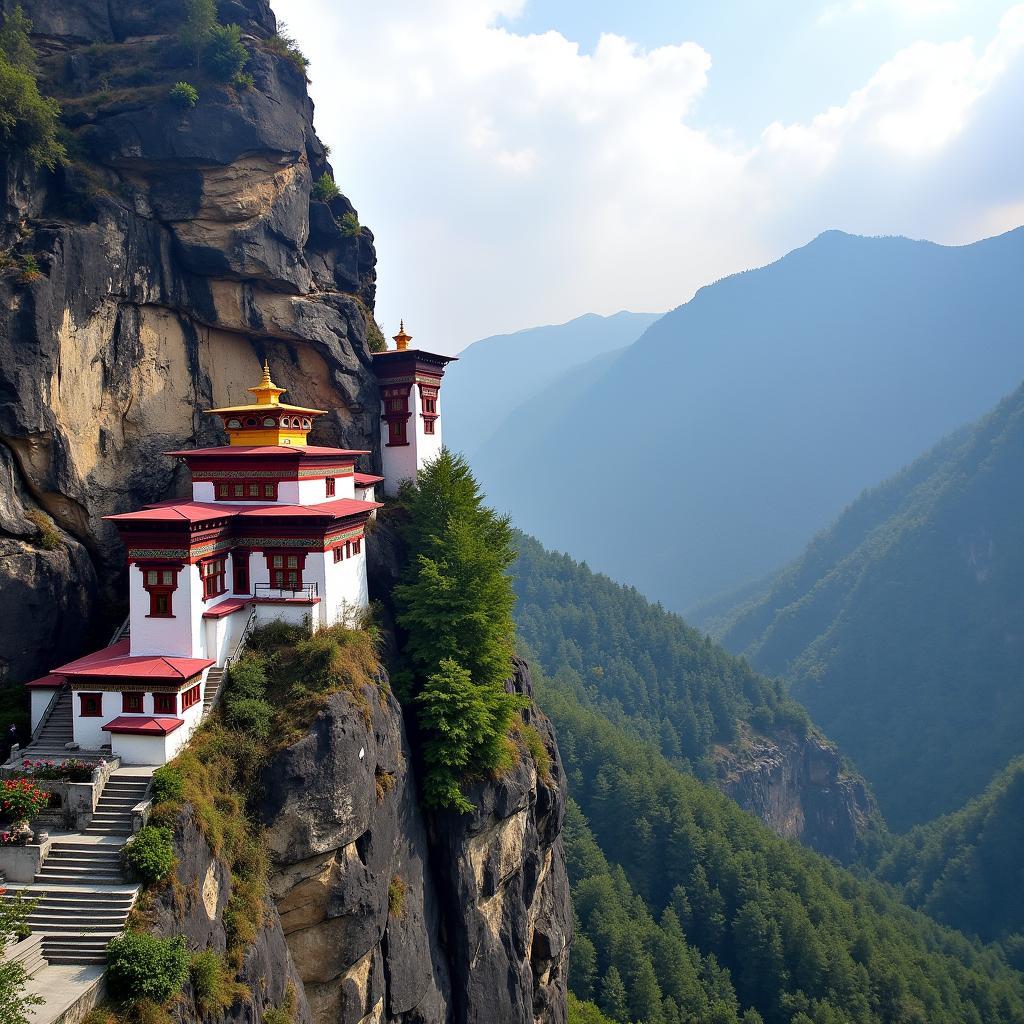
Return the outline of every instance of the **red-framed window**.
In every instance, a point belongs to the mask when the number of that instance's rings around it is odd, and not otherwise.
[[[303,585],[302,577],[305,558],[305,553],[284,552],[271,552],[266,554],[270,579],[270,586],[275,589],[288,590],[300,590]]]
[[[177,589],[179,566],[140,565],[144,588],[149,595],[150,601],[149,617],[169,618],[174,617],[173,606],[173,593]]]
[[[346,556],[345,553],[345,544],[340,544],[333,549],[334,561],[336,563],[343,561]]]
[[[199,566],[203,587],[203,601],[208,600],[226,592],[226,557],[220,557],[201,562]]]
[[[425,418],[423,423],[424,429],[424,434],[431,435],[435,433],[435,420],[431,418]]]
[[[400,446],[408,444],[406,433],[406,422],[404,418],[402,419],[388,419],[389,436],[388,445],[395,446]]]
[[[140,692],[126,692],[122,694],[122,713],[139,714],[143,713],[144,707],[144,694]]]
[[[238,594],[250,594],[249,552],[235,549],[232,553],[233,583],[233,593]]]
[[[102,706],[102,693],[79,693],[80,703],[80,717],[84,718],[91,717],[102,717],[103,713]]]
[[[354,556],[361,552],[361,537],[352,541],[352,545],[351,552]]]
[[[197,684],[187,690],[182,695],[181,705],[183,712],[198,703],[200,699],[200,685]]]
[[[217,500],[226,501],[276,501],[278,492],[278,481],[256,480],[243,482],[230,482],[220,481],[215,484],[215,491]]]
[[[156,693],[154,696],[154,714],[177,714],[177,694],[173,693]]]
[[[424,434],[435,434],[435,422],[438,417],[437,405],[439,388],[419,384],[421,407],[421,413],[423,418]]]
[[[326,497],[334,497],[336,493],[336,482],[334,477],[327,477],[325,481],[326,485]]]

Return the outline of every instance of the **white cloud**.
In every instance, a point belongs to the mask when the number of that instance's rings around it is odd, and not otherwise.
[[[968,39],[941,44],[918,43],[897,54],[842,104],[802,124],[771,124],[753,147],[693,127],[693,112],[713,73],[711,55],[691,41],[646,50],[616,35],[604,35],[589,55],[557,32],[523,36],[498,24],[521,10],[523,0],[387,0],[371,6],[331,0],[292,0],[289,23],[311,58],[319,133],[332,145],[337,178],[377,234],[380,263],[379,312],[386,328],[404,314],[422,343],[451,348],[488,333],[565,319],[587,310],[666,309],[685,299],[700,283],[774,256],[825,227],[928,235],[955,241],[978,225],[1008,227],[1024,196],[1019,182],[987,206],[975,192],[976,171],[958,155],[977,111],[1018,81],[1024,45],[1024,5],[1011,11],[987,46]],[[995,158],[1010,140],[993,140]],[[888,0],[905,8],[916,0]]]

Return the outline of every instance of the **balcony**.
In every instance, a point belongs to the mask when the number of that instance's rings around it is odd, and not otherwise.
[[[315,581],[295,587],[277,587],[270,584],[259,583],[255,584],[253,597],[257,601],[297,601],[312,603],[319,602],[318,585]]]

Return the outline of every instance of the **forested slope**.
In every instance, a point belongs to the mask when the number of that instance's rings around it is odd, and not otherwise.
[[[901,905],[877,884],[862,882],[815,854],[778,837],[715,790],[674,769],[665,759],[582,704],[568,686],[547,680],[538,689],[541,704],[555,722],[572,793],[579,806],[568,819],[566,849],[579,928],[571,962],[570,983],[577,996],[594,999],[609,1019],[647,1024],[765,1022],[769,1024],[822,1024],[1016,1022],[1024,1020],[1024,980],[993,952]]]
[[[1024,516],[1024,387],[979,422],[951,436],[896,477],[862,496],[777,579],[766,596],[739,611],[722,639],[730,650],[746,654],[758,670],[787,677],[793,693],[866,775],[891,826],[899,829],[951,811],[982,791],[991,778],[1024,749],[1024,690],[1020,686],[1024,649]]]
[[[897,886],[904,900],[937,919],[988,941],[1001,940],[1017,967],[1024,967],[1024,768],[1023,757],[1012,762],[981,795],[959,811],[913,830],[898,840],[876,869],[876,876]]]

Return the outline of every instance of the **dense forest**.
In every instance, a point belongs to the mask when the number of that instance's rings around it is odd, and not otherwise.
[[[1011,763],[980,796],[955,813],[914,829],[898,839],[876,868],[876,876],[897,886],[902,898],[912,906],[921,908],[934,918],[987,941],[1000,940],[1014,965],[1024,969],[1024,823],[1024,757]]]
[[[632,734],[653,744],[679,767],[706,779],[715,776],[711,755],[714,744],[735,741],[739,723],[749,722],[762,731],[785,727],[804,732],[810,725],[803,708],[787,696],[781,685],[753,672],[744,660],[726,653],[721,647],[636,591],[591,571],[568,556],[547,551],[537,541],[520,533],[514,538],[519,555],[512,569],[517,599],[515,614],[518,636],[548,674],[571,686],[582,701]]]
[[[569,816],[567,851],[579,928],[572,959],[571,986],[577,999],[593,1002],[610,1021],[649,1024],[763,1022],[770,1024],[862,1024],[870,1022],[940,1024],[1024,1022],[1024,979],[990,950],[904,906],[877,883],[861,881],[821,857],[775,835],[717,791],[676,770],[649,745],[630,736],[580,701],[569,685],[540,680],[539,698],[556,725],[576,808]],[[585,1002],[576,1019],[587,1021]]]
[[[1024,691],[1019,684],[1024,645],[1024,520],[1019,513],[1024,504],[1024,389],[1018,390],[981,421],[947,439],[899,475],[861,497],[788,568],[776,576],[767,594],[739,609],[721,635],[728,649],[746,654],[758,670],[788,678],[792,693],[868,777],[890,826],[900,830],[950,812],[981,792],[991,778],[1024,749]]]

